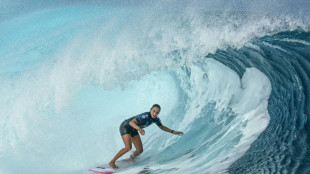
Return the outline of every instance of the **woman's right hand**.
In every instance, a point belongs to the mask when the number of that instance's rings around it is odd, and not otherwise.
[[[142,135],[146,134],[145,133],[144,129],[139,129],[139,133]]]

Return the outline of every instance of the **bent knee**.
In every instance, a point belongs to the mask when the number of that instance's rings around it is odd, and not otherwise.
[[[128,152],[133,148],[130,146],[126,147],[123,149],[127,152]]]

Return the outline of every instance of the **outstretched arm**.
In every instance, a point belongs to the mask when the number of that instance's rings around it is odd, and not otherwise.
[[[160,129],[164,131],[169,132],[175,135],[183,135],[184,133],[183,132],[171,130],[171,129],[167,127],[162,125],[163,126],[159,126]]]

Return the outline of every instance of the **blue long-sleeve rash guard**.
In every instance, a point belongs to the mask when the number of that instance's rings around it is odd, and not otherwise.
[[[161,120],[157,117],[156,118],[152,118],[150,112],[147,112],[140,114],[136,116],[134,116],[126,120],[125,120],[130,127],[132,126],[128,123],[134,119],[136,119],[138,123],[137,124],[140,128],[144,128],[147,127],[153,123],[154,123],[158,126],[162,126]]]

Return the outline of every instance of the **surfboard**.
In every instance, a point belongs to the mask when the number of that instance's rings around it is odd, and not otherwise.
[[[124,158],[126,159],[118,160],[117,160],[115,164],[120,168],[118,169],[114,169],[109,166],[109,164],[106,164],[98,166],[94,168],[89,169],[87,170],[94,173],[105,174],[111,174],[116,173],[122,171],[127,168],[133,165],[134,161],[133,161],[129,158]]]

